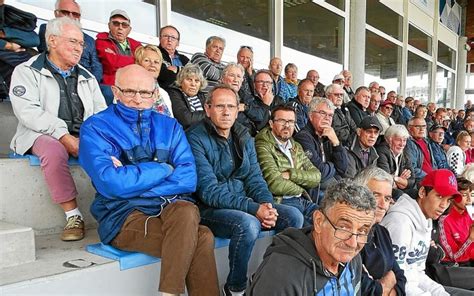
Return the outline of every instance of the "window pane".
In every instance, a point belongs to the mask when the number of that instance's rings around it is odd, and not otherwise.
[[[366,14],[367,24],[368,24],[389,35],[396,39],[402,41],[402,37],[403,32],[402,27],[403,24],[401,16],[377,0],[367,0],[367,10]]]
[[[415,54],[411,52],[408,52],[407,74],[406,85],[406,96],[411,96],[415,98],[420,100],[425,103],[429,101],[430,86],[431,76],[431,62],[430,62]]]
[[[435,102],[440,106],[448,106],[453,99],[454,79],[454,74],[451,72],[444,69],[440,67],[437,67],[436,88],[436,97]]]
[[[324,1],[342,10],[345,10],[345,0],[326,0]]]
[[[294,62],[299,68],[299,78],[305,77],[307,70],[312,69],[323,71],[323,67],[322,60],[326,60],[325,65],[342,65],[343,61],[344,45],[344,18],[314,3],[310,2],[290,7],[284,7],[284,46],[289,49],[283,51],[283,63]],[[329,77],[323,77],[324,73],[319,72],[323,83],[326,79],[331,81],[336,72],[332,69],[324,69],[331,73]],[[297,52],[304,53],[308,55],[299,55]],[[342,67],[337,66],[339,72]]]
[[[408,43],[418,49],[430,55],[432,54],[432,38],[420,30],[410,24],[409,27],[409,38]]]
[[[456,68],[455,60],[456,58],[456,51],[452,49],[443,43],[439,41],[438,42],[438,62],[442,63],[447,66],[455,70]]]
[[[190,54],[204,51],[206,39],[213,35],[219,36],[226,39],[226,46],[222,60],[229,62],[235,62],[237,52],[241,45],[247,45],[252,47],[254,52],[254,68],[267,68],[270,57],[269,28],[269,1],[265,0],[249,1],[251,0],[231,1],[187,0],[173,0],[171,17],[175,26],[180,30],[182,36],[180,44],[180,49],[185,51]]]
[[[401,59],[401,47],[367,30],[366,33],[366,43],[365,66],[365,75],[364,80],[366,85],[373,81],[377,81],[381,85],[385,87],[387,92],[393,90],[400,93]]]

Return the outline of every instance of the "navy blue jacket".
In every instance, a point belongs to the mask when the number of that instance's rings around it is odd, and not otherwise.
[[[101,82],[103,73],[102,65],[99,60],[97,54],[94,38],[84,33],[84,38],[85,46],[79,63],[93,74],[99,83]],[[37,48],[39,52],[47,52],[47,46],[45,38],[46,24],[42,24],[39,28],[39,33],[40,43]]]
[[[386,228],[379,224],[375,224],[372,229],[373,233],[373,237],[364,247],[361,252],[362,261],[365,268],[362,274],[361,295],[372,295],[377,296],[382,294],[383,289],[381,284],[377,280],[381,279],[389,270],[393,271],[395,275],[397,282],[394,288],[399,296],[406,295],[405,292],[406,277],[404,276],[404,272],[399,266],[395,258],[392,248],[392,242],[389,233]],[[372,278],[369,277],[368,273],[369,273]]]
[[[196,161],[198,183],[196,193],[201,203],[200,207],[210,207],[222,209],[231,209],[240,210],[250,214],[255,215],[261,203],[273,203],[273,198],[262,175],[256,155],[254,140],[249,134],[247,129],[236,121],[231,130],[234,146],[240,159],[240,166],[234,167],[232,150],[227,139],[219,135],[211,121],[207,118],[190,128],[186,133]]]
[[[79,162],[90,177],[97,192],[96,197],[91,206],[91,212],[99,224],[98,231],[102,242],[109,243],[118,233],[128,215],[136,209],[147,215],[159,215],[163,207],[187,194],[194,192],[196,185],[196,169],[193,155],[181,126],[175,119],[162,115],[149,109],[140,111],[119,103],[110,106],[105,110],[91,117],[81,126],[80,139]],[[123,166],[115,167],[112,162],[112,156],[120,160]]]
[[[442,146],[439,144],[430,139],[428,139],[428,145],[432,154],[432,158],[435,160],[437,169],[450,169],[449,164],[448,166],[447,156]]]
[[[296,116],[295,132],[299,132],[307,124],[308,120],[308,110],[309,110],[308,106],[303,104],[299,98],[300,97],[296,97],[292,99],[291,99],[289,103],[295,110]]]
[[[331,181],[338,180],[345,176],[345,172],[348,165],[348,158],[346,150],[341,143],[339,146],[333,147],[329,140],[326,138],[321,139],[318,135],[316,135],[310,121],[300,132],[298,132],[294,137],[294,139],[301,144],[306,154],[313,164],[318,168],[321,173],[321,187],[324,189]],[[322,155],[325,155],[326,159],[324,162]],[[323,152],[321,149],[321,144],[323,147]]]

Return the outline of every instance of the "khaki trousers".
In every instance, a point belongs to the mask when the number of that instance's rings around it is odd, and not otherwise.
[[[147,234],[145,238],[145,222],[148,216],[138,211],[134,211],[128,216],[119,233],[110,244],[115,247],[128,251],[137,251],[161,258],[161,271],[159,287],[159,291],[168,293],[181,294],[185,293],[185,285],[190,296],[206,296],[219,295],[217,274],[214,253],[214,238],[211,231],[207,227],[199,225],[200,219],[198,208],[192,203],[185,201],[178,201],[165,207],[160,216],[149,218],[147,225]]]

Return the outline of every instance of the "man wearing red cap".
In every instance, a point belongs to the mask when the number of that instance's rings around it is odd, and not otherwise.
[[[407,279],[406,290],[408,296],[413,295],[463,295],[466,291],[461,289],[450,287],[445,287],[429,278],[425,273],[425,267],[427,258],[431,243],[432,219],[437,220],[449,206],[452,198],[457,198],[461,195],[457,190],[457,183],[456,178],[450,170],[444,169],[434,170],[427,174],[420,183],[416,198],[414,199],[404,193],[390,209],[380,224],[386,227],[390,234],[393,249],[397,262],[404,271]]]

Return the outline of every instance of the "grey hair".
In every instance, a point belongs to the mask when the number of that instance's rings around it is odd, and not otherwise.
[[[325,191],[324,197],[321,203],[321,210],[324,212],[336,205],[337,203],[341,203],[345,204],[354,209],[361,211],[374,211],[376,208],[376,202],[375,198],[373,194],[370,190],[363,186],[348,179],[344,179],[331,184]]]
[[[375,83],[376,84],[379,84],[377,81],[374,81],[370,83],[368,87],[369,89],[373,87]],[[380,89],[380,84],[379,86]]]
[[[62,0],[57,0],[55,3],[55,10],[58,10],[59,8],[59,6]],[[74,0],[70,1],[72,2],[76,5],[78,6],[80,12],[81,12],[81,8],[79,4]]]
[[[353,180],[354,182],[363,186],[367,186],[368,182],[372,179],[376,180],[377,181],[384,181],[389,182],[392,187],[394,182],[393,177],[392,175],[380,168],[375,166],[368,166],[357,174]]]
[[[324,104],[332,111],[336,110],[334,105],[329,99],[325,98],[313,98],[310,103],[308,113],[316,111],[317,107],[320,105]]]
[[[200,66],[190,63],[188,63],[178,72],[175,84],[179,87],[181,87],[182,82],[187,78],[192,76],[196,76],[200,81],[201,82],[200,91],[201,91],[206,88],[208,83],[204,76],[202,70],[198,67]]]
[[[54,18],[48,21],[46,28],[45,37],[45,38],[47,45],[48,51],[49,49],[49,45],[48,41],[50,36],[52,35],[61,36],[65,25],[70,25],[74,26],[80,30],[81,32],[82,27],[80,22],[65,16],[64,17]]]
[[[224,47],[226,46],[226,42],[224,38],[217,36],[210,36],[206,41],[206,48],[208,48],[213,42],[218,41],[222,43],[223,43]]]
[[[410,136],[408,131],[404,125],[398,124],[396,124],[391,126],[385,131],[384,136],[386,140],[395,136],[404,137],[402,138],[408,139],[409,137]]]
[[[222,72],[220,80],[222,81],[222,79],[227,73],[231,68],[238,68],[242,73],[243,76],[245,72],[245,70],[241,64],[233,63],[235,62],[229,62],[225,67]]]
[[[234,89],[229,86],[225,84],[219,84],[217,85],[211,89],[206,99],[206,100],[205,104],[208,105],[212,103],[212,98],[215,91],[222,89],[229,90],[234,94],[237,106],[238,104],[239,106],[239,97],[237,93]]]
[[[338,84],[331,84],[327,86],[325,90],[325,95],[327,96],[333,92],[334,88],[337,88],[338,87],[342,89],[342,87]]]

